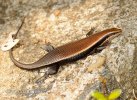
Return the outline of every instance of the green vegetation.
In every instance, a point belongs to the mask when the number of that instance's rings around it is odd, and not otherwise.
[[[121,95],[122,91],[121,89],[117,89],[113,90],[108,96],[106,96],[104,94],[97,91],[92,92],[91,95],[91,96],[97,100],[115,100]]]

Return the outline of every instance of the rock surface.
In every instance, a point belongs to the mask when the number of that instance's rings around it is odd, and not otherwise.
[[[137,38],[137,1],[133,0],[101,0],[103,1],[97,0],[44,0],[0,0],[0,44],[2,44],[8,36],[10,32],[16,31],[20,25],[22,20],[25,15],[26,17],[25,22],[23,26],[18,35],[20,42],[14,50],[14,55],[16,59],[22,62],[26,63],[30,63],[35,61],[47,53],[39,47],[49,42],[56,47],[72,41],[74,41],[86,37],[86,33],[91,29],[95,29],[94,32],[98,32],[105,29],[113,27],[118,27],[123,30],[122,35],[112,40],[111,45],[99,53],[92,55],[78,61],[68,64],[61,66],[59,72],[55,75],[51,76],[43,82],[38,84],[36,80],[43,76],[45,69],[39,69],[31,71],[23,70],[15,66],[10,59],[8,52],[0,51],[0,100],[24,100],[28,99],[41,100],[86,100],[90,99],[90,92],[96,90],[106,93],[110,93],[113,89],[120,88],[123,92],[120,98],[122,100],[130,99],[134,100],[137,93]],[[91,66],[95,66],[92,69]]]

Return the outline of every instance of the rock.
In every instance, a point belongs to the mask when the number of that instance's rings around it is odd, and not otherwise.
[[[99,68],[105,63],[105,57],[99,57],[94,59],[93,57],[94,60],[92,64],[91,63],[87,69],[88,72],[91,72],[98,69]]]
[[[137,79],[137,32],[137,18],[136,10],[137,6],[137,1],[119,0],[55,0],[41,0],[37,1],[33,0],[13,1],[9,0],[4,1],[0,1],[0,46],[7,37],[8,37],[9,33],[18,29],[24,16],[26,16],[25,22],[18,35],[20,41],[14,50],[14,54],[15,58],[24,63],[29,63],[34,62],[43,56],[46,52],[39,47],[49,42],[55,47],[86,37],[86,34],[90,29],[95,28],[94,32],[98,32],[108,28],[115,27],[121,28],[123,30],[122,35],[112,40],[110,45],[101,52],[84,58],[78,61],[64,65],[62,65],[58,73],[49,77],[49,78],[39,84],[35,83],[37,79],[41,76],[44,69],[39,69],[31,71],[21,69],[14,65],[10,59],[8,52],[0,51],[0,89],[1,99],[12,99],[16,100],[23,99],[21,100],[32,99],[65,100],[87,100],[92,99],[90,93],[95,90],[99,90],[101,92],[105,91],[109,94],[113,90],[119,88],[123,90],[120,100],[126,100],[135,99],[135,95],[137,95],[137,85],[136,87]],[[107,87],[103,88],[103,84],[99,77],[103,77],[106,81],[105,82],[106,86]],[[97,60],[94,62],[95,58]]]

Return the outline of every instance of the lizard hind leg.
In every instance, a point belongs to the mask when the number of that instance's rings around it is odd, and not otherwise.
[[[42,46],[41,48],[46,51],[49,52],[53,50],[54,48],[50,43],[46,43],[48,44]]]
[[[46,73],[35,81],[37,84],[40,84],[44,82],[49,76],[49,75],[53,75],[57,73],[59,68],[59,65],[58,64],[54,64],[52,65],[48,67],[47,66],[46,72],[43,73]]]
[[[48,67],[47,68],[47,74],[50,75],[56,74],[59,68],[59,65],[58,64],[54,64]],[[48,52],[50,52],[55,48],[49,43],[47,43],[47,44],[42,47],[42,48]]]
[[[37,80],[36,79],[36,83],[41,83],[42,82],[46,79],[47,79],[49,75],[53,75],[57,73],[59,68],[59,65],[58,64],[54,64],[52,65],[51,65],[47,67],[44,75]],[[43,49],[48,52],[50,52],[55,48],[49,43],[47,43],[47,44],[41,47]]]

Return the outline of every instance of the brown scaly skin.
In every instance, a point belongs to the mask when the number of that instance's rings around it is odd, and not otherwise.
[[[14,64],[19,67],[25,69],[34,69],[39,68],[45,66],[55,65],[61,63],[61,62],[70,61],[74,61],[79,59],[85,56],[89,53],[93,51],[93,50],[97,48],[109,38],[116,36],[114,35],[119,35],[122,30],[117,28],[110,28],[92,35],[90,36],[77,41],[72,42],[56,48],[51,50],[49,50],[49,52],[37,61],[33,63],[29,64],[24,64],[16,60],[13,56],[12,50],[12,48],[9,52],[10,57]]]

